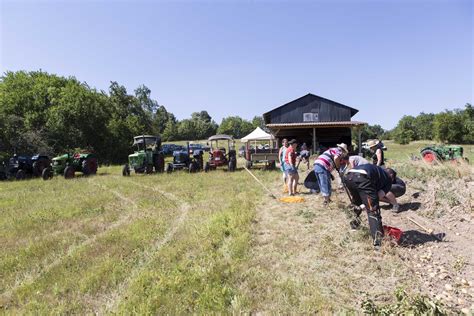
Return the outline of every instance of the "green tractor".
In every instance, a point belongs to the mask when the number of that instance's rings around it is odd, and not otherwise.
[[[463,147],[456,145],[432,145],[421,149],[421,155],[424,161],[431,163],[439,161],[460,161],[464,160],[468,162],[467,158],[463,157]]]
[[[74,178],[76,172],[82,172],[85,176],[97,174],[98,164],[97,155],[90,153],[75,153],[74,155],[66,154],[56,157],[52,159],[52,169],[45,169],[49,171],[49,175],[43,174],[43,178],[48,176],[52,177],[53,173],[57,175],[63,175],[67,179]]]
[[[128,163],[123,166],[122,172],[123,176],[129,176],[132,169],[137,173],[143,173],[150,174],[154,172],[160,173],[164,172],[165,164],[165,158],[161,144],[161,138],[158,136],[143,135],[134,137],[134,141],[133,146],[136,146],[136,151],[128,156]]]

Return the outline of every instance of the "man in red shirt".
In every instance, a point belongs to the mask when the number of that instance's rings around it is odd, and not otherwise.
[[[296,153],[297,143],[295,139],[291,139],[289,143],[289,146],[286,151],[285,156],[285,170],[288,174],[288,183],[287,181],[289,194],[291,197],[297,193],[297,187],[299,176],[296,165],[296,160],[297,156]]]

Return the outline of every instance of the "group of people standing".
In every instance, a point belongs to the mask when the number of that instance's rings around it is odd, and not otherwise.
[[[384,234],[379,202],[386,202],[392,205],[392,211],[399,212],[399,205],[395,197],[405,194],[405,183],[397,177],[395,170],[385,167],[384,155],[382,145],[377,139],[368,143],[372,156],[372,163],[357,155],[350,156],[348,146],[342,142],[334,147],[328,149],[322,153],[315,159],[313,167],[319,186],[319,191],[323,197],[325,207],[331,202],[332,187],[330,182],[334,179],[333,172],[337,170],[343,184],[347,189],[356,219],[350,222],[352,229],[357,229],[360,224],[359,217],[364,209],[367,211],[370,232],[375,247],[379,247]],[[293,195],[297,194],[297,186],[299,178],[297,167],[298,160],[302,158],[297,156],[297,142],[293,138],[289,143],[285,138],[279,152],[280,164],[283,174],[283,178],[288,188],[288,194]]]

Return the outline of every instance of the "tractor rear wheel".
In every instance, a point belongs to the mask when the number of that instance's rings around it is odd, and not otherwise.
[[[24,180],[26,178],[26,174],[24,170],[21,169],[17,171],[15,176],[16,180]]]
[[[421,153],[422,156],[424,161],[430,163],[437,162],[439,159],[438,155],[433,151],[429,149],[425,149],[427,150],[423,150]]]
[[[97,172],[98,167],[98,163],[96,158],[88,158],[84,160],[82,164],[83,172],[86,175],[96,174]]]
[[[167,166],[166,171],[168,173],[172,173],[174,168],[173,167],[173,166],[170,162]]]
[[[228,164],[228,169],[230,172],[234,172],[236,169],[236,161],[232,159],[231,159]]]
[[[75,174],[75,170],[73,166],[67,166],[64,170],[64,175],[65,179],[69,179],[74,178]]]
[[[44,181],[45,179],[45,181],[49,179],[52,179],[53,175],[52,169],[48,167],[46,168],[44,168],[42,172],[42,177]]]
[[[130,169],[128,164],[125,164],[123,167],[122,171],[122,175],[125,176],[130,176]]]
[[[163,155],[161,154],[154,156],[154,168],[156,173],[160,173],[164,172],[165,166],[165,160]]]

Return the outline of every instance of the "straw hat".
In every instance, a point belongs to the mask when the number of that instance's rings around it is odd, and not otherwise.
[[[346,144],[344,143],[340,143],[342,144],[337,144],[337,147],[341,148],[345,153],[348,153],[348,148]]]
[[[380,141],[376,139],[375,140],[371,140],[367,142],[368,147],[370,148],[374,147],[380,143]]]

